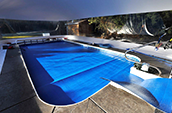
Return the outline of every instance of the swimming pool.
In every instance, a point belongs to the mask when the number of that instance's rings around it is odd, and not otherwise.
[[[130,74],[130,69],[133,65],[133,62],[126,60],[123,53],[117,52],[111,50],[101,49],[84,45],[77,44],[72,42],[60,41],[52,42],[37,44],[20,45],[20,48],[31,79],[37,93],[40,99],[49,104],[56,105],[69,105],[77,103],[82,101],[86,99],[107,85],[110,82],[100,78],[103,77],[109,79],[113,79],[121,81],[127,79]],[[132,56],[129,57],[139,62],[139,58]],[[135,79],[141,80],[139,77],[135,76]],[[132,82],[132,79],[128,80]]]

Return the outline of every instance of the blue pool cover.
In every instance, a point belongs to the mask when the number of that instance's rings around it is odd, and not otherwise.
[[[102,77],[111,80],[119,84],[133,92],[154,106],[167,112],[171,112],[172,108],[172,97],[171,99],[172,91],[172,83],[171,79],[160,78],[144,80],[137,76],[130,73],[130,69],[133,65],[133,63],[125,59],[124,54],[116,52],[112,52],[103,50],[81,45],[63,41],[56,42],[52,42],[40,44],[24,45],[20,46],[22,54],[29,72],[32,81],[39,97],[44,101],[50,104],[57,105],[68,105],[77,103],[82,101],[86,99],[101,89],[110,82],[100,78]],[[139,60],[133,57],[132,57],[132,59]]]

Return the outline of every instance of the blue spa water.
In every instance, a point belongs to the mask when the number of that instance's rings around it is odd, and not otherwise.
[[[143,98],[143,99],[156,107],[168,112],[171,111],[171,107],[168,105],[172,105],[172,98],[168,98],[172,95],[171,89],[172,91],[172,83],[171,79],[167,79],[163,78],[143,80],[137,76],[130,73],[130,69],[133,65],[133,62],[126,60],[123,53],[109,51],[81,45],[73,43],[62,41],[54,42],[40,44],[24,45],[20,46],[22,54],[29,72],[31,78],[36,90],[39,97],[44,101],[50,104],[57,105],[68,105],[77,103],[82,101],[88,98],[108,84],[110,82],[100,78],[102,77],[113,81],[127,88],[131,91]],[[139,60],[134,57],[129,57],[137,61]],[[166,89],[164,93],[164,89],[164,85]]]

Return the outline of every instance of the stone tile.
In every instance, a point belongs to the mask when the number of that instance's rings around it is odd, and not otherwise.
[[[53,112],[56,113],[104,113],[104,111],[103,111],[89,99],[86,100],[76,105],[71,106],[67,107],[56,107],[55,111]]]
[[[20,56],[19,49],[18,48],[14,48],[16,49],[7,50],[7,52],[6,56],[2,70],[2,73],[0,74],[10,73],[8,72],[20,70],[23,68],[24,68],[23,62]]]
[[[8,50],[5,61],[2,71],[2,72],[0,75],[0,95],[0,111],[11,106],[16,105],[14,104],[19,103],[22,101],[35,95],[34,91],[28,78],[27,74],[20,57],[19,56],[18,49],[11,49],[13,50]]]
[[[88,105],[88,109],[87,107],[86,113],[104,113],[104,111],[100,109],[97,105],[90,100],[87,102],[89,102]]]
[[[118,89],[110,85],[109,85],[101,91],[99,92],[91,98],[94,100],[109,113],[132,113],[153,113],[155,109],[155,108],[150,105],[144,101],[124,91],[120,89]]]
[[[62,107],[57,106],[55,109],[54,113],[83,113],[86,109],[88,101],[87,100],[85,101],[75,105],[66,106]],[[82,107],[83,107],[83,108],[82,109]]]
[[[155,109],[155,113],[165,113],[165,112],[158,109]]]
[[[144,101],[124,91],[120,89],[118,89],[110,85],[109,85],[96,94],[94,96],[90,97],[92,99],[106,111],[109,113],[154,113],[156,109]],[[94,103],[89,99],[86,100],[76,105],[71,106],[67,107],[56,107],[54,113],[104,113],[104,111],[102,110]]]
[[[34,91],[29,80],[25,71],[26,70],[22,70],[20,71],[15,71],[1,75],[0,76],[0,87],[1,85],[0,90],[0,111],[6,108],[7,107],[12,106],[12,105],[20,102],[28,98],[33,96],[34,95],[35,95]]]
[[[53,109],[53,106],[50,106],[43,103],[35,96],[35,93],[32,86],[30,82],[22,61],[19,53],[19,49],[18,48],[14,48],[16,49],[8,50],[4,64],[2,72],[0,76],[0,100],[0,112],[7,113],[51,113]]]
[[[52,113],[53,107],[54,106],[50,106],[43,103],[35,96],[36,97],[31,98],[20,103],[5,110],[0,113]]]

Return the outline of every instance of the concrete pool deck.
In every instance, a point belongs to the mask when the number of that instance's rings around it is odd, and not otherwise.
[[[90,98],[78,104],[73,106],[65,107],[50,106],[46,104],[39,100],[35,93],[29,80],[24,66],[22,61],[20,57],[20,54],[18,46],[14,46],[16,47],[13,49],[8,50],[6,56],[4,64],[2,69],[2,73],[0,75],[0,109],[0,113],[55,113],[99,113],[103,112],[114,113],[114,112],[121,113],[125,112],[132,113],[130,112],[143,113],[160,113],[161,111],[152,106],[146,102],[128,93],[123,90],[114,87],[110,85],[107,86],[97,93]],[[170,67],[167,66],[165,62],[161,62],[158,60],[154,58],[140,54],[137,54],[142,60],[158,66],[161,70],[164,70],[162,75],[168,75]],[[95,102],[100,106],[98,106],[93,102]]]

